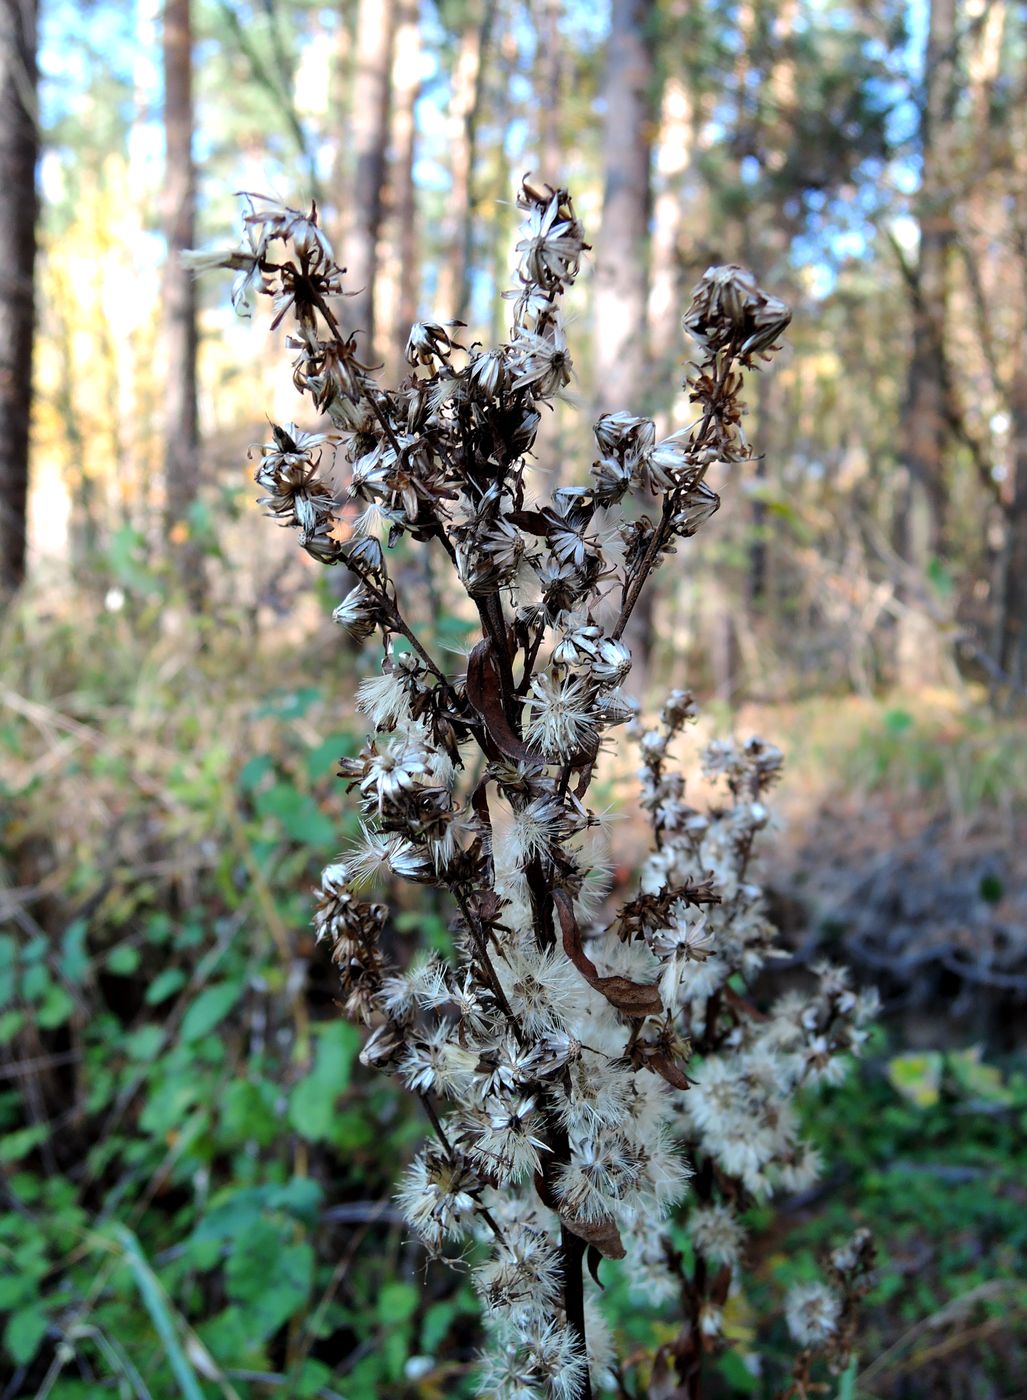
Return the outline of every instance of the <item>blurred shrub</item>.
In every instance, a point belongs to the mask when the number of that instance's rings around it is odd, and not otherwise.
[[[333,761],[353,747],[347,716],[330,699],[341,679],[328,668],[320,687],[289,688],[292,657],[242,643],[231,630],[180,620],[172,639],[161,635],[154,616],[44,614],[30,599],[19,619],[9,622],[0,685],[2,924],[0,935],[0,1158],[6,1179],[0,1213],[0,1395],[74,1397],[114,1392],[155,1396],[331,1395],[334,1375],[354,1399],[401,1391],[406,1359],[421,1346],[442,1357],[470,1302],[459,1292],[416,1291],[402,1280],[415,1266],[387,1199],[393,1166],[421,1135],[387,1085],[366,1085],[356,1065],[357,1032],[335,1017],[333,973],[305,931],[312,873],[307,852],[339,847],[352,833],[339,824]]]

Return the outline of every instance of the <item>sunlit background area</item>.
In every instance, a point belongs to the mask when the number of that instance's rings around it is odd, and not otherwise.
[[[335,769],[365,741],[353,693],[373,666],[330,620],[351,579],[316,564],[261,515],[252,473],[270,422],[320,426],[292,385],[289,350],[265,297],[239,318],[226,271],[194,277],[179,254],[237,245],[244,191],[314,207],[346,274],[339,318],[387,383],[404,377],[410,323],[431,318],[467,347],[507,336],[521,177],[570,191],[592,248],[566,306],[574,379],[544,420],[530,474],[538,492],[587,480],[596,416],[621,409],[654,418],[660,437],[690,423],[682,313],[707,266],[742,263],[793,312],[775,368],[748,376],[750,462],[714,469],[721,510],[658,571],[650,609],[633,620],[633,690],[650,713],[672,686],[695,693],[702,737],[759,733],[787,755],[759,870],[780,935],[779,986],[828,956],[881,990],[883,1012],[862,1061],[801,1108],[825,1167],[817,1186],[751,1212],[748,1280],[724,1308],[732,1348],[712,1364],[712,1397],[781,1395],[785,1328],[773,1301],[857,1223],[874,1231],[880,1267],[862,1317],[858,1361],[824,1393],[842,1400],[1007,1400],[1027,1396],[1027,1073],[1022,1030],[1027,991],[1027,8],[1018,0],[168,0],[5,0],[0,28],[0,1181],[0,1400],[470,1397],[481,1322],[467,1278],[429,1263],[393,1205],[395,1174],[425,1133],[414,1107],[358,1063],[361,1033],[339,1016],[336,969],[309,927],[318,872],[358,834],[358,813]],[[407,538],[393,563],[419,626],[458,674],[479,627],[474,611]],[[596,787],[618,819],[616,889],[631,890],[646,849],[628,747],[606,755]],[[394,956],[451,946],[445,897],[405,885],[390,892]],[[604,1309],[627,1357],[673,1336],[672,1311],[639,1312],[617,1267],[604,1264]],[[644,1367],[620,1396],[650,1394]]]

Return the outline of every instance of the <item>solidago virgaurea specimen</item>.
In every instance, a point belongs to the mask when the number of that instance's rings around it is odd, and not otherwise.
[[[253,290],[272,298],[275,326],[288,322],[294,382],[330,424],[322,432],[275,426],[256,473],[264,506],[318,562],[348,568],[355,582],[334,616],[352,638],[382,637],[381,668],[360,685],[357,704],[374,733],[341,771],[362,806],[362,840],[324,870],[314,922],[339,967],[346,1013],[368,1029],[362,1061],[395,1077],[423,1102],[433,1136],[404,1173],[397,1195],[409,1225],[429,1251],[469,1265],[491,1341],[477,1371],[481,1396],[573,1400],[602,1391],[632,1394],[598,1303],[601,1260],[621,1259],[641,1300],[671,1305],[681,1331],[637,1372],[649,1396],[700,1396],[703,1360],[726,1346],[721,1315],[744,1258],[746,1205],[814,1178],[817,1155],[800,1141],[793,1096],[803,1083],[835,1077],[874,1008],[837,967],[820,967],[814,989],[759,1011],[746,990],[773,950],[773,932],[749,864],[782,756],[760,740],[709,744],[702,764],[724,795],[708,812],[691,808],[672,752],[696,709],[688,693],[673,692],[654,725],[644,725],[624,689],[632,663],[624,632],[649,575],[719,507],[706,478],[711,466],[748,459],[740,396],[744,371],[772,355],[790,312],[739,266],[708,269],[682,321],[699,351],[686,379],[693,421],[658,442],[653,421],[621,411],[599,419],[589,482],[534,495],[530,462],[542,411],[573,375],[559,304],[588,248],[567,192],[524,183],[518,201],[525,213],[508,340],[495,349],[457,344],[454,327],[425,321],[410,330],[405,381],[384,389],[345,324],[344,282],[315,216],[248,196],[242,250],[194,258],[237,271],[232,300],[244,309]],[[480,619],[480,637],[457,675],[416,636],[388,558],[401,536],[442,554]],[[640,748],[641,801],[655,839],[634,894],[616,912],[609,908],[607,820],[588,801],[599,752],[619,726]],[[789,1394],[804,1395],[814,1355],[843,1361],[872,1260],[862,1235],[831,1257],[827,1281],[797,1288],[783,1304],[799,1353]],[[367,893],[389,875],[449,891],[457,956],[393,964],[381,938],[390,914]],[[664,1227],[674,1209],[689,1242],[679,1248]],[[344,467],[341,490],[329,479],[332,462]]]

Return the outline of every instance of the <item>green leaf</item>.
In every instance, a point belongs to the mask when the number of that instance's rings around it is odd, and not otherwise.
[[[297,1083],[290,1094],[288,1112],[289,1123],[301,1136],[311,1142],[327,1141],[330,1136],[334,1114],[335,1094],[312,1073]]]
[[[260,1220],[264,1210],[266,1199],[265,1188],[243,1188],[229,1191],[225,1196],[215,1201],[193,1231],[190,1239],[197,1242],[211,1240],[223,1241],[240,1237]]]
[[[953,593],[955,586],[954,576],[943,560],[934,556],[929,562],[927,569],[927,576],[933,588],[940,597],[947,598]]]
[[[0,1162],[11,1162],[20,1160],[29,1154],[46,1139],[49,1130],[47,1124],[37,1124],[5,1135],[0,1140]]]
[[[280,1186],[269,1188],[267,1195],[267,1208],[281,1210],[301,1221],[309,1227],[314,1227],[323,1199],[323,1190],[318,1182],[308,1177],[294,1177]]]
[[[228,1085],[220,1101],[220,1118],[222,1134],[230,1144],[242,1144],[253,1141],[262,1146],[271,1145],[280,1130],[279,1119],[274,1110],[273,1096],[276,1091],[273,1086],[260,1085],[244,1079],[235,1079]]]
[[[41,1002],[53,985],[49,970],[43,962],[36,962],[25,968],[22,976],[21,991],[26,1000],[33,1002]]]
[[[906,1099],[921,1108],[930,1108],[939,1102],[944,1059],[940,1052],[927,1051],[910,1053],[892,1058],[888,1063],[887,1075],[894,1088]]]
[[[731,1350],[724,1353],[717,1361],[716,1368],[734,1394],[751,1395],[757,1393],[760,1387],[758,1377],[746,1365],[741,1355],[736,1351]]]
[[[385,1284],[379,1293],[377,1303],[377,1312],[379,1320],[383,1326],[395,1326],[409,1321],[416,1313],[420,1299],[420,1291],[412,1284],[400,1281]]]
[[[405,1327],[388,1332],[381,1343],[382,1353],[388,1378],[395,1386],[402,1380],[410,1350],[410,1340],[409,1329]]]
[[[1015,1098],[1013,1091],[1004,1083],[1000,1069],[982,1062],[982,1047],[974,1046],[963,1050],[948,1052],[947,1060],[949,1069],[961,1089],[966,1093],[977,1099],[999,1104],[1011,1104]]]
[[[139,949],[131,944],[122,944],[110,951],[106,961],[106,967],[109,972],[121,976],[128,976],[133,974],[138,970],[141,959]]]
[[[37,1303],[14,1312],[10,1317],[4,1331],[4,1341],[6,1349],[17,1366],[27,1365],[34,1357],[46,1333],[48,1322],[47,1316],[41,1304]]]
[[[239,979],[209,985],[193,1000],[183,1018],[180,1030],[180,1038],[185,1042],[197,1040],[213,1031],[236,1005],[243,991],[243,982]]]
[[[884,726],[889,734],[898,735],[905,733],[915,725],[914,716],[909,712],[900,708],[894,708],[887,711],[883,718]]]
[[[74,1010],[74,1002],[65,989],[54,982],[48,989],[35,1014],[35,1019],[38,1025],[45,1029],[53,1029],[62,1024],[69,1018]]]
[[[25,1013],[17,1010],[11,1010],[0,1013],[0,1045],[6,1045],[19,1033],[25,1023]]]
[[[1004,896],[1004,886],[1002,881],[995,873],[990,872],[983,875],[979,883],[979,895],[987,904],[998,904]]]
[[[75,919],[66,929],[61,941],[61,971],[65,979],[73,984],[78,985],[84,982],[89,971],[90,961],[85,942],[88,925],[85,919]]]
[[[420,1345],[425,1353],[434,1357],[445,1338],[453,1321],[460,1311],[459,1301],[453,1300],[445,1300],[431,1304],[426,1311],[421,1328]]]
[[[227,1367],[250,1366],[256,1369],[266,1369],[266,1353],[259,1340],[255,1337],[247,1316],[239,1306],[233,1304],[200,1326],[199,1331],[205,1343],[216,1358]]]
[[[272,692],[254,711],[254,718],[275,717],[287,719],[302,717],[314,705],[322,699],[321,690],[315,687],[306,687],[295,690],[280,690]]]
[[[313,797],[298,790],[290,784],[280,782],[256,795],[255,806],[259,816],[273,818],[279,823],[287,837],[303,845],[326,847],[334,841],[336,836],[336,825],[321,811]]]
[[[334,770],[334,766],[340,757],[352,755],[356,748],[354,737],[350,732],[340,731],[329,736],[322,742],[308,750],[305,759],[306,771],[312,782],[322,778]]]
[[[189,1110],[205,1092],[204,1082],[195,1074],[186,1069],[162,1078],[156,1077],[150,1083],[147,1101],[139,1119],[140,1127],[147,1133],[163,1139],[170,1132],[181,1133]]]
[[[157,1005],[174,995],[187,982],[187,975],[182,969],[171,967],[160,972],[148,988],[145,997],[145,1002],[149,1005]]]
[[[291,1126],[309,1141],[328,1141],[332,1135],[337,1098],[348,1087],[353,1064],[359,1051],[360,1034],[354,1027],[343,1021],[335,1021],[317,1028],[318,1042],[315,1063],[311,1071],[295,1085],[290,1096],[288,1116]]]
[[[36,1280],[20,1271],[0,1274],[0,1310],[8,1312],[34,1298],[37,1292]]]
[[[274,760],[269,755],[259,754],[248,760],[239,773],[238,782],[240,789],[246,792],[251,792],[258,787],[266,775],[274,770]]]
[[[254,1224],[242,1237],[237,1239],[226,1263],[225,1282],[228,1296],[243,1305],[254,1329],[259,1337],[266,1339],[307,1303],[314,1277],[314,1250],[308,1242],[290,1242],[280,1226],[266,1219]]]
[[[127,1054],[133,1059],[140,1061],[152,1060],[160,1050],[165,1038],[165,1032],[162,1026],[154,1024],[144,1024],[124,1037],[124,1046]]]
[[[321,1394],[322,1390],[332,1379],[332,1369],[316,1359],[308,1359],[303,1362],[296,1386],[295,1394],[298,1400],[314,1400]]]

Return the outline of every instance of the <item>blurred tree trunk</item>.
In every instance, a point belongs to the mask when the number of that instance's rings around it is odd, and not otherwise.
[[[442,250],[437,303],[439,314],[445,319],[466,320],[470,298],[469,275],[475,202],[473,184],[484,76],[495,13],[495,0],[471,0],[464,11],[464,21],[453,71],[448,123],[451,158],[451,189],[447,201],[442,233]]]
[[[1027,109],[1021,100],[1013,122],[1009,122],[1009,138],[1013,156],[1010,167],[1013,188],[1010,203],[1013,227],[1013,250],[1019,306],[1012,348],[1009,396],[1010,440],[1008,480],[1002,500],[1004,536],[999,563],[999,582],[997,602],[997,662],[1017,690],[1027,690],[1027,365],[1023,359],[1027,351]],[[1020,84],[1027,82],[1027,64],[1020,55],[1017,67]],[[1024,30],[1022,24],[1016,38],[1023,42]],[[1012,295],[1012,287],[1004,283],[1005,294]]]
[[[488,247],[492,285],[498,287],[507,285],[510,274],[514,219],[519,212],[511,208],[510,196],[515,180],[504,138],[516,111],[508,82],[500,81],[490,101],[492,128],[497,137],[486,152],[485,172],[488,180],[485,190],[487,202]],[[507,24],[495,39],[497,68],[500,72],[513,71],[518,61],[517,37]],[[510,305],[499,296],[491,296],[490,339],[498,345],[510,334],[509,319]]]
[[[352,124],[356,7],[352,0],[344,0],[340,5],[340,23],[333,58],[328,100],[333,147],[329,181],[330,201],[332,214],[330,229],[337,258],[344,265],[352,222],[352,210],[347,194],[353,180],[353,154],[349,137]]]
[[[197,496],[199,469],[199,438],[196,378],[197,356],[196,294],[194,278],[181,261],[180,252],[195,245],[195,175],[192,153],[193,112],[192,99],[192,46],[190,0],[166,0],[164,11],[165,143],[164,227],[167,246],[164,292],[165,339],[167,356],[165,402],[165,501],[166,529],[172,555],[193,606],[199,606],[203,596],[202,557],[190,535],[188,513]]]
[[[1005,509],[1005,538],[1000,565],[1000,582],[998,598],[998,664],[1015,687],[1022,691],[1027,685],[1027,367],[1020,362],[1015,371],[1011,397],[1011,417],[1010,488]]]
[[[596,242],[595,304],[595,401],[599,414],[626,408],[636,413],[644,409],[647,361],[648,227],[650,208],[650,149],[654,120],[652,93],[654,75],[650,30],[656,7],[652,0],[613,0],[603,90],[606,109],[604,127],[605,184],[601,224]]]
[[[648,303],[649,337],[655,372],[661,381],[669,375],[672,366],[683,358],[684,344],[681,320],[685,307],[681,242],[685,219],[685,183],[694,153],[696,106],[685,80],[673,70],[667,74],[662,93],[655,164],[657,188],[654,202],[651,253],[651,279]]]
[[[34,320],[34,285],[37,203],[35,172],[39,146],[37,114],[37,0],[0,0],[0,241],[5,257],[0,277],[0,594],[17,589],[25,575]]]
[[[391,61],[395,22],[395,0],[360,0],[357,22],[354,93],[350,131],[355,160],[347,243],[341,260],[347,269],[346,287],[355,293],[346,307],[346,328],[361,332],[364,358],[374,360],[376,348],[375,296],[378,244],[382,221],[389,125]]]
[[[953,242],[953,108],[956,74],[956,0],[931,0],[920,122],[922,167],[916,210],[920,235],[913,298],[912,342],[901,423],[901,457],[906,474],[898,505],[897,541],[902,559],[924,581],[931,561],[939,555],[943,537],[945,497],[944,466],[948,438],[946,340],[949,256]],[[903,588],[904,609],[898,627],[897,667],[900,684],[914,686],[940,679],[943,664],[935,627],[918,600],[916,586]]]
[[[534,174],[536,178],[554,187],[565,186],[570,176],[564,168],[564,155],[561,135],[563,50],[559,27],[563,0],[535,0],[536,28],[538,47],[536,64],[539,111],[538,149],[539,165]]]
[[[650,156],[654,124],[652,30],[656,8],[651,0],[613,0],[603,88],[606,109],[604,128],[605,184],[601,223],[597,237],[594,306],[594,395],[597,414],[623,410],[639,414],[651,405],[648,390],[648,227],[651,202]],[[634,658],[632,680],[635,691],[644,699],[653,639],[654,588],[645,590],[628,626],[626,639]]]
[[[420,33],[416,0],[399,0],[393,69],[391,207],[393,252],[396,266],[392,346],[392,356],[397,372],[401,374],[409,331],[418,314],[420,273],[414,164],[416,145],[416,124],[415,109],[420,89],[419,71]]]
[[[798,0],[781,0],[773,6],[759,0],[756,29],[764,52],[759,61],[766,75],[760,89],[755,136],[766,169],[782,169],[801,109],[797,91],[794,39],[798,17]],[[772,372],[760,373],[756,386],[758,439],[755,450],[746,587],[746,596],[750,613],[766,612],[771,521],[767,508],[767,490],[778,476],[777,447],[780,434],[785,379],[780,362]],[[758,280],[788,302],[792,291],[788,270],[788,251],[801,229],[801,218],[788,211],[787,201],[775,200],[750,211],[746,222],[744,259],[754,270]]]

